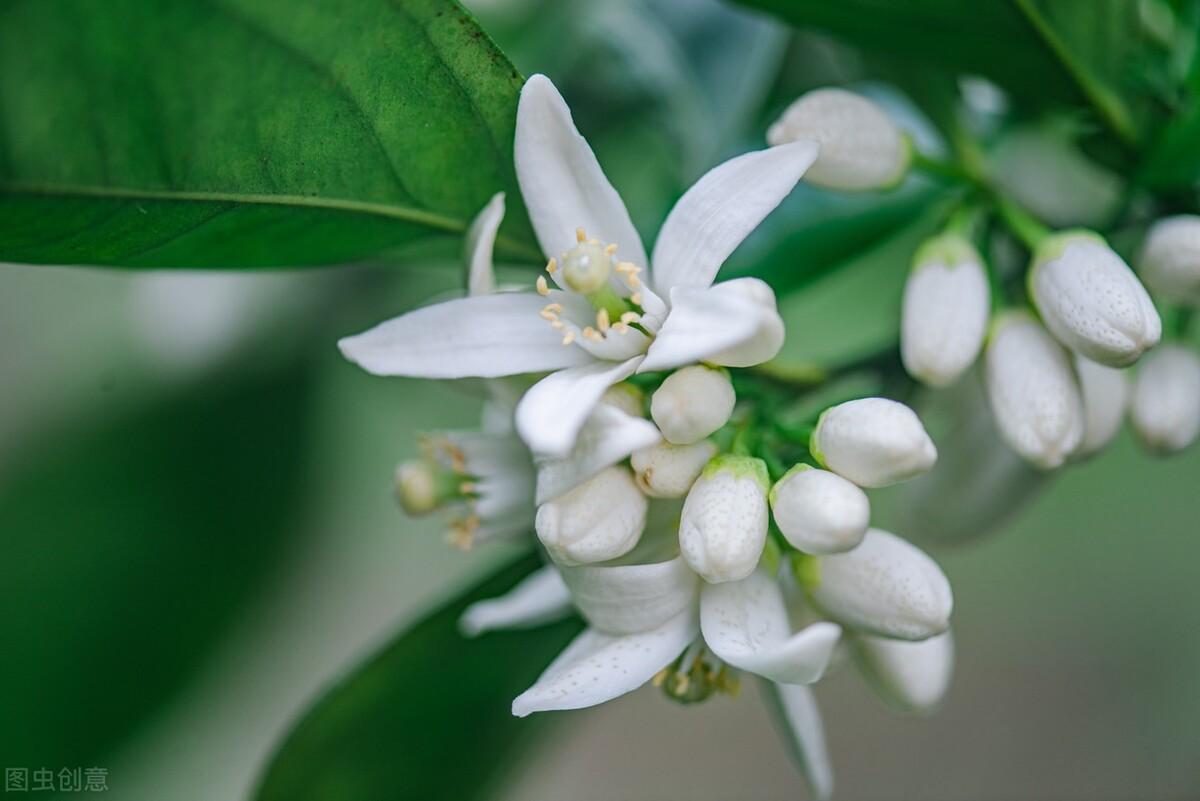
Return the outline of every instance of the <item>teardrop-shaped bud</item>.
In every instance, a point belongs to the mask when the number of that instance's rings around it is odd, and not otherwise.
[[[922,551],[899,537],[879,529],[869,529],[861,545],[849,552],[820,557],[818,562],[819,578],[810,591],[813,598],[828,615],[837,621],[860,630],[882,636],[910,640],[922,640],[947,631],[953,600],[949,582],[937,564]]]
[[[821,147],[817,158],[803,178],[814,185],[841,190],[864,190],[889,188],[898,184],[907,174],[912,156],[910,143],[888,114],[874,102],[860,95],[839,88],[823,88],[806,93],[791,104],[768,131],[767,140],[772,146],[802,140],[816,141]]]
[[[915,378],[931,386],[944,387],[957,380],[974,362],[983,344],[990,310],[990,290],[982,258],[967,238],[951,232],[930,240],[917,251],[904,291],[901,331],[901,353],[906,370]]]
[[[1181,345],[1170,344],[1152,351],[1138,369],[1131,402],[1131,421],[1142,443],[1153,452],[1163,454],[1179,451],[1191,445],[1200,433],[1200,355]]]
[[[1086,457],[1103,449],[1117,434],[1124,418],[1130,393],[1130,384],[1125,370],[1098,364],[1077,354],[1074,361],[1084,409],[1084,431],[1081,444],[1075,454],[1076,458]]]
[[[769,481],[765,464],[760,459],[723,454],[710,461],[689,491],[682,510],[679,531],[681,553],[691,568],[709,582],[735,581],[747,577],[757,565],[765,544],[769,520],[767,496]]]
[[[908,406],[885,398],[867,398],[846,402],[828,409],[821,415],[810,441],[810,450],[823,466],[863,487],[875,488],[905,481],[929,470],[936,461],[938,452],[917,416]]]
[[[638,489],[628,468],[613,465],[569,492],[540,507],[537,512],[535,526],[539,539],[556,562],[563,565],[575,565],[606,561],[625,554],[636,545],[645,526],[648,501]]]
[[[1029,462],[1044,469],[1060,467],[1082,442],[1084,425],[1082,399],[1067,353],[1028,313],[1008,312],[999,316],[994,323],[986,357],[987,388],[991,408],[1001,434],[1009,445]]]
[[[1200,305],[1200,215],[1179,215],[1161,219],[1152,225],[1137,261],[1137,265],[1142,279],[1149,289],[1169,300],[1190,305]]]
[[[728,421],[735,404],[736,396],[727,371],[700,365],[693,365],[674,371],[654,393],[651,399],[651,415],[666,440],[674,444],[690,444],[705,438],[719,429]]]
[[[952,632],[947,632],[922,641],[915,642],[865,635],[853,638],[852,648],[858,664],[864,675],[880,697],[891,707],[902,713],[924,715],[933,711],[944,697],[953,676],[954,660],[954,646]]]
[[[708,439],[687,445],[676,445],[664,442],[633,452],[631,462],[637,484],[646,495],[656,498],[681,498],[686,495],[706,464],[716,455],[717,446]]]
[[[866,494],[855,484],[831,472],[814,468],[805,464],[797,464],[775,484],[770,493],[770,502],[774,519],[780,530],[789,543],[801,551],[811,554],[842,553],[855,547],[862,541],[869,525],[870,505]]]
[[[1162,334],[1161,320],[1147,292],[1133,272],[1099,235],[1084,229],[1049,235],[1037,246],[1028,279],[1030,295],[1048,330],[1063,344],[1093,361],[1115,367],[1131,365],[1145,350],[1159,343]]]

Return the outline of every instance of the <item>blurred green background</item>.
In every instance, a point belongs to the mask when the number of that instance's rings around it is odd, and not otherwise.
[[[428,610],[521,551],[497,545],[464,556],[443,544],[435,521],[406,521],[391,499],[391,468],[413,452],[420,430],[475,425],[479,401],[445,385],[369,376],[339,358],[334,341],[458,287],[461,269],[451,251],[439,250],[406,268],[382,264],[297,272],[132,274],[80,268],[0,266],[0,620],[6,647],[0,665],[0,767],[107,766],[111,796],[127,801],[245,798],[279,742],[318,693]],[[1082,799],[1187,798],[1200,796],[1200,527],[1196,522],[1200,448],[1170,460],[1149,460],[1125,433],[1109,451],[1018,498],[979,499],[980,513],[1014,506],[1002,528],[961,545],[930,543],[900,492],[879,494],[879,514],[935,554],[955,586],[959,669],[945,707],[929,720],[896,719],[847,669],[818,687],[842,799]],[[918,140],[937,150],[937,134],[896,92],[871,82],[881,71],[835,41],[707,0],[595,3],[492,0],[470,4],[520,70],[552,75],[642,229],[652,231],[683,188],[723,156],[760,145],[766,120],[802,89],[825,83],[853,83],[886,103]],[[506,799],[791,799],[804,792],[752,686],[740,697],[682,709],[649,688],[595,710],[553,715],[555,736],[506,769],[496,797]],[[839,197],[803,187],[733,259],[727,272],[765,274],[780,290],[791,333],[785,357],[796,365],[850,361],[895,340],[900,285],[911,249],[929,229],[929,184],[915,179],[890,196]],[[478,759],[471,730],[430,772],[470,771]],[[404,798],[405,777],[396,775],[394,798]]]

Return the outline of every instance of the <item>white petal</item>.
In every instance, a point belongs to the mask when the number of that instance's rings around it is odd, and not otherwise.
[[[554,561],[562,565],[588,564],[607,561],[626,554],[636,546],[645,528],[648,502],[635,483],[630,470],[623,465],[609,467],[569,492],[538,508],[535,523],[538,538]]]
[[[516,428],[521,437],[537,456],[565,457],[574,446],[577,435],[601,397],[608,388],[630,376],[642,361],[640,356],[623,362],[595,362],[555,372],[535,384],[522,398],[516,410]]]
[[[673,288],[683,286],[705,288],[712,284],[721,265],[736,248],[791,191],[817,157],[818,148],[815,142],[802,141],[741,155],[712,169],[697,181],[674,206],[661,229],[652,254],[653,283],[660,293],[667,294]]]
[[[706,584],[701,595],[701,627],[705,642],[715,655],[735,667],[753,672],[774,681],[789,684],[808,684],[819,680],[825,671],[841,633],[841,627],[827,622],[816,623],[793,635],[790,630],[783,594],[778,584],[761,568],[743,580],[718,584]]]
[[[467,286],[468,296],[492,294],[496,288],[493,260],[493,252],[496,236],[505,212],[505,193],[499,192],[494,195],[489,202],[476,216],[467,232],[464,242],[467,270]]]
[[[562,575],[576,606],[594,629],[609,634],[632,634],[655,629],[694,605],[697,597],[698,579],[679,556],[668,561],[648,564],[583,566],[562,568]]]
[[[918,642],[905,641],[861,634],[853,639],[854,653],[865,676],[885,702],[903,713],[928,714],[938,705],[948,688],[953,674],[954,660],[954,648],[952,633],[948,631],[940,635]]]
[[[641,372],[663,370],[707,360],[711,356],[735,347],[754,337],[759,332],[759,321],[764,313],[762,307],[747,298],[738,290],[729,290],[724,283],[705,289],[682,287],[672,290],[670,309],[640,368]]]
[[[833,791],[833,775],[825,738],[824,729],[814,694],[808,686],[772,684],[771,689],[778,702],[797,762],[815,801],[829,801]]]
[[[709,356],[707,360],[714,364],[732,367],[747,367],[757,365],[773,359],[782,348],[785,338],[785,325],[778,311],[775,294],[768,284],[758,278],[746,277],[723,282],[719,285],[720,291],[736,293],[756,304],[756,330],[751,336],[734,346]]]
[[[674,660],[697,635],[698,627],[695,610],[689,609],[656,629],[638,634],[613,636],[589,629],[580,634],[547,669],[533,686],[514,700],[512,710],[515,716],[524,717],[534,712],[583,708],[599,704],[637,689]]]
[[[1179,451],[1191,445],[1200,435],[1200,356],[1187,347],[1173,343],[1153,350],[1138,370],[1131,403],[1131,418],[1133,426],[1142,443],[1153,452],[1163,454]]]
[[[467,636],[473,637],[492,630],[528,628],[558,620],[570,614],[574,610],[569,592],[557,569],[552,566],[546,566],[530,574],[505,595],[474,603],[465,610],[459,621],[459,628]]]
[[[1083,404],[1084,418],[1083,438],[1075,457],[1083,457],[1100,451],[1116,436],[1123,421],[1130,393],[1130,383],[1124,370],[1101,365],[1076,354],[1074,362]]]
[[[593,358],[582,349],[562,346],[561,337],[538,313],[545,304],[543,299],[532,293],[505,293],[457,299],[418,309],[383,323],[361,334],[341,339],[338,344],[343,355],[373,374],[427,378],[495,377],[524,373],[549,371],[589,363]]]
[[[517,113],[514,154],[517,177],[536,234],[545,255],[556,257],[576,246],[576,228],[583,227],[588,236],[607,244],[617,244],[620,257],[643,267],[647,265],[646,255],[639,236],[621,199],[604,174],[591,148],[575,127],[568,107],[550,80],[543,75],[534,75],[527,80],[522,90]]]
[[[629,457],[633,452],[653,445],[662,439],[657,428],[647,420],[631,416],[616,408],[600,403],[595,408],[578,435],[575,446],[566,458],[550,458],[539,460],[537,476],[537,504],[542,504],[572,489],[601,471]]]

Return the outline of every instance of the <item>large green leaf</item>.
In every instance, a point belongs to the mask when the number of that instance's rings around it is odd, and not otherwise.
[[[226,385],[184,386],[167,398],[129,404],[128,410],[102,421],[78,422],[32,439],[24,452],[9,454],[0,477],[0,628],[7,644],[0,668],[4,699],[0,738],[0,762],[29,767],[99,764],[189,678],[265,578],[281,548],[293,535],[303,482],[308,380],[298,369],[272,369]]]
[[[537,255],[516,188],[511,157],[517,95],[522,79],[468,14],[454,0],[35,0],[3,0],[0,4],[0,261],[109,265],[222,267],[326,264],[359,259],[421,239],[460,232],[494,192],[508,191],[510,213],[498,247],[510,257]]]
[[[511,715],[511,700],[527,687],[580,627],[577,619],[530,631],[486,635],[478,640],[466,640],[456,629],[457,620],[468,603],[502,593],[540,563],[532,553],[431,614],[340,683],[301,720],[275,756],[256,796],[259,801],[381,801],[402,798],[455,801],[485,798],[521,748],[546,719],[542,715],[519,720]]]

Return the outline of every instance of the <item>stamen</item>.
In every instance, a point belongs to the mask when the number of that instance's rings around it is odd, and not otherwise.
[[[640,306],[642,301],[642,296],[640,292],[634,292],[630,297],[630,301],[634,304]]]
[[[598,331],[590,326],[587,326],[581,331],[584,338],[594,342],[601,342],[604,338]]]
[[[560,330],[565,326],[561,321],[556,319],[551,321],[551,327],[556,330]]]
[[[619,246],[615,243],[611,243],[605,247],[605,253],[610,256],[614,254]]]
[[[578,227],[576,230],[576,238],[578,243],[584,243],[587,239],[584,227]]]
[[[568,331],[564,336],[562,341],[562,345],[565,346],[569,345],[574,342],[576,336],[573,331]]]
[[[468,516],[451,521],[447,539],[452,546],[462,551],[470,551],[473,546],[476,532],[480,522],[478,515],[472,514]]]
[[[597,326],[601,333],[605,333],[610,329],[610,319],[607,309],[602,308],[597,313],[596,318]]]
[[[552,274],[556,272],[557,268],[557,259],[552,256],[549,260],[545,269],[548,274]]]
[[[477,493],[478,488],[476,483],[469,481],[460,482],[458,489],[460,494],[465,495],[471,495]]]
[[[549,292],[548,284],[546,280],[545,276],[539,275],[536,281],[536,289],[539,294],[543,296],[548,296]]]
[[[620,323],[627,325],[636,323],[640,320],[640,316],[637,312],[629,311],[622,314],[620,318]]]

